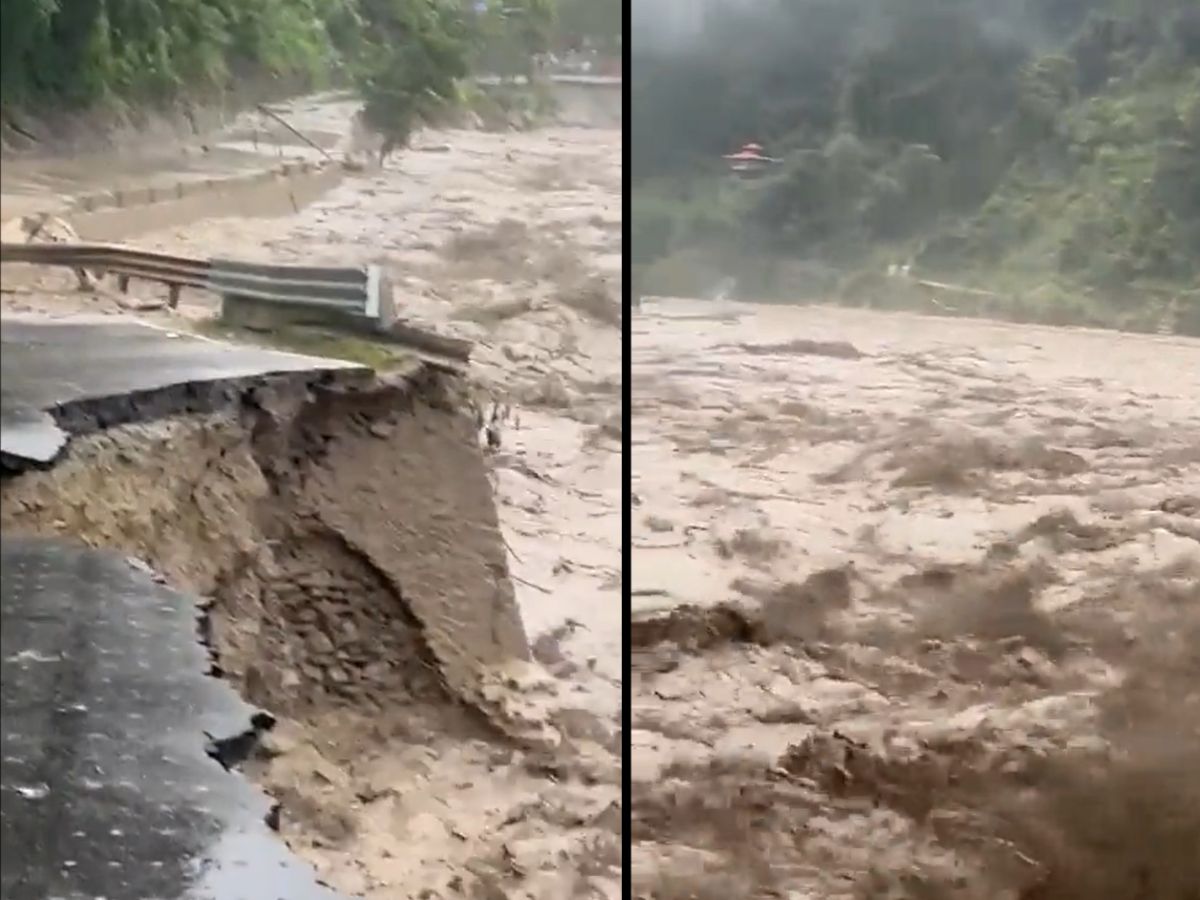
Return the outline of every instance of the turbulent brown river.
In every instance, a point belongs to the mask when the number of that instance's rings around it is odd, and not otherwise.
[[[1192,774],[1200,748],[1200,347],[1198,341],[862,312],[648,299],[633,323],[633,837],[634,879],[642,896],[665,898],[1184,898],[1200,883],[1200,787]]]

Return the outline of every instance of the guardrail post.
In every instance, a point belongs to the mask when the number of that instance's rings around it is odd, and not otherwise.
[[[246,325],[250,319],[258,325],[301,324],[350,329],[465,364],[470,358],[471,342],[441,335],[403,322],[398,315],[393,288],[381,266],[321,267],[193,259],[120,246],[97,244],[35,244],[0,242],[0,262],[70,267],[85,280],[85,272],[93,271],[115,276],[119,291],[128,294],[130,281],[135,278],[168,285],[168,308],[177,309],[184,286],[211,291],[222,297],[222,317]]]

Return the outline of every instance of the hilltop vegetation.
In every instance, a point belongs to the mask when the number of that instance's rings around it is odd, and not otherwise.
[[[356,4],[338,0],[53,0],[5,0],[0,7],[0,93],[6,108],[48,103],[58,107],[80,109],[107,102],[164,103],[185,94],[196,95],[224,90],[240,78],[287,79],[299,84],[316,84],[330,77],[338,63],[334,36],[345,38],[358,25]]]
[[[915,273],[996,290],[1000,312],[1020,317],[1154,327],[1171,301],[1188,330],[1199,328],[1200,286],[1200,4],[1187,0],[771,0],[754,6],[730,6],[684,47],[634,42],[632,101],[635,281],[645,292],[704,291],[721,275],[735,275],[743,292],[778,300],[840,294],[850,302],[906,302],[905,294],[880,280],[889,262],[911,262]],[[719,156],[754,138],[784,162],[758,183],[737,182],[725,173]]]
[[[236,91],[264,96],[287,94],[330,85],[354,85],[362,92],[374,123],[404,134],[415,120],[458,98],[457,83],[473,69],[526,69],[534,55],[573,35],[564,29],[599,29],[604,36],[612,27],[611,17],[597,16],[597,8],[615,12],[619,32],[620,3],[611,0],[492,0],[485,4],[455,0],[5,0],[0,6],[0,111],[6,125],[18,125],[26,115],[159,108],[212,101]]]

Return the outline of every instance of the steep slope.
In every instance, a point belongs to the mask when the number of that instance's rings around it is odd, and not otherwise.
[[[809,0],[795,5],[725,11],[687,49],[647,49],[634,65],[633,133],[655,136],[634,144],[634,249],[641,289],[659,293],[704,291],[722,276],[736,276],[743,294],[782,299],[827,296],[842,284],[845,299],[868,303],[929,302],[920,291],[907,298],[869,278],[842,279],[855,272],[881,275],[889,263],[910,260],[922,277],[975,283],[1001,294],[992,310],[1013,316],[1156,327],[1170,306],[1181,330],[1195,329],[1195,289],[1200,268],[1200,9],[1179,0],[1132,6],[1119,0],[1025,0],[994,4],[917,0],[898,2]],[[725,173],[719,156],[753,137],[783,162],[764,179],[747,184]]]

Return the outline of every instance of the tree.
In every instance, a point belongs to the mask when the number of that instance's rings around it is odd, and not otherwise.
[[[52,27],[53,19],[58,10],[58,0],[5,0],[0,5],[0,94],[6,104],[14,100],[19,100],[30,88],[30,78],[32,71],[31,55],[36,47],[43,42]]]
[[[367,125],[383,136],[387,147],[405,146],[418,126],[454,102],[458,93],[457,81],[467,75],[471,38],[466,11],[462,5],[444,0],[361,0],[360,11],[363,29],[360,50],[362,56],[355,66],[355,78],[364,101],[363,115]]]
[[[135,106],[162,105],[223,91],[239,77],[263,85],[282,78],[294,89],[314,84],[332,68],[335,54],[325,22],[356,5],[359,0],[5,0],[0,5],[0,95],[9,113],[15,108],[83,108],[122,103]]]

